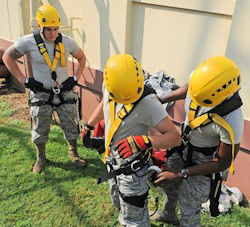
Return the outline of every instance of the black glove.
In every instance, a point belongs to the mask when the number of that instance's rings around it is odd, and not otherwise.
[[[62,85],[63,86],[61,90],[68,91],[72,90],[75,85],[77,85],[77,79],[74,75],[74,77],[70,77],[63,82]]]
[[[81,134],[81,136],[82,144],[87,148],[91,148],[92,146],[91,140],[90,138],[91,134],[91,130],[85,131],[84,129]]]
[[[43,88],[43,84],[37,81],[32,77],[30,78],[26,78],[25,83],[24,82],[25,87],[30,89],[34,91],[35,90],[39,91]]]

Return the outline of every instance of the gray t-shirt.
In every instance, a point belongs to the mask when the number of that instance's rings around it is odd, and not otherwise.
[[[45,60],[39,51],[35,40],[33,34],[29,34],[20,38],[14,45],[17,50],[22,54],[29,54],[30,58],[32,69],[34,79],[42,83],[45,88],[52,88],[52,83],[51,72]],[[62,67],[60,63],[60,59],[59,59],[56,70],[56,71],[60,86],[68,77],[68,60],[69,54],[74,55],[80,48],[74,39],[68,36],[62,34],[62,41],[64,45],[65,51],[65,56],[66,66]],[[54,43],[44,39],[44,42],[50,58],[51,62],[53,62],[54,56]]]
[[[213,122],[205,126],[191,131],[190,137],[190,141],[194,146],[201,147],[213,147],[218,145],[220,141],[226,144],[232,144],[229,134],[224,128]],[[244,123],[242,112],[240,107],[232,112],[224,116],[223,119],[227,121],[227,122],[232,128],[234,133],[234,137],[235,143],[236,144],[240,143],[243,131]],[[190,96],[187,94],[185,102],[186,122],[188,121],[189,107],[191,100]],[[202,107],[201,108],[198,113],[198,115],[200,115],[208,111],[213,108]]]
[[[162,104],[158,100],[155,94],[150,94],[145,97],[140,101],[129,115],[129,116],[124,119],[113,137],[113,140],[111,146],[111,155],[118,159],[118,153],[114,151],[115,144],[120,140],[129,136],[140,135],[147,135],[149,128],[155,127],[158,123],[168,115]],[[103,108],[105,124],[105,142],[107,139],[108,134],[110,127],[110,108],[108,99],[109,95],[105,87],[103,91],[104,104]],[[117,104],[116,109],[116,114],[119,112],[122,106],[121,104]]]

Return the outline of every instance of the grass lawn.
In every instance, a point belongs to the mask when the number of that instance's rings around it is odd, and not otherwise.
[[[105,167],[102,163],[99,154],[94,150],[84,148],[78,140],[79,153],[88,163],[87,169],[83,170],[76,169],[68,158],[66,141],[64,140],[62,130],[57,126],[52,126],[49,141],[46,148],[47,158],[50,160],[44,171],[40,174],[36,174],[32,173],[32,166],[36,158],[34,146],[31,141],[30,128],[30,123],[22,118],[12,118],[18,110],[14,104],[6,101],[4,94],[0,98],[0,226],[110,226],[119,226],[117,220],[118,212],[112,205],[109,196],[109,188],[107,182],[97,186],[97,179],[105,172]],[[234,206],[230,213],[213,218],[207,214],[202,214],[202,226],[242,226],[250,226],[250,212],[249,208]],[[149,207],[154,210],[154,205],[152,193],[150,191]],[[168,226],[161,223],[151,222],[152,226]],[[160,200],[163,201],[163,196],[161,195]]]

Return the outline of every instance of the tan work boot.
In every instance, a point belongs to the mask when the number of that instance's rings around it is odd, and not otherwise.
[[[46,144],[44,143],[40,144],[35,144],[36,148],[36,153],[37,159],[33,167],[33,172],[36,173],[40,173],[45,166],[46,164],[45,147]]]
[[[175,209],[177,204],[177,199],[173,200],[169,200],[167,197],[164,202],[163,208],[161,211],[157,211],[155,214],[150,217],[150,220],[155,221],[159,221],[164,222],[168,224],[172,224],[176,226],[178,226],[180,225],[180,221],[178,219],[177,214]]]
[[[85,160],[84,160],[80,157],[79,156],[77,152],[77,140],[67,140],[68,148],[69,148],[68,153],[69,151],[69,156],[70,158],[77,168],[86,168],[87,166],[87,164]]]

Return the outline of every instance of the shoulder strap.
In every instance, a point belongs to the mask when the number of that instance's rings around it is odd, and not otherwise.
[[[62,34],[60,33],[59,32],[58,36],[54,42],[55,43],[54,56],[53,62],[52,63],[49,57],[48,52],[46,48],[45,44],[40,34],[40,32],[35,32],[33,34],[38,47],[39,51],[44,58],[47,64],[51,71],[55,71],[59,59],[61,56],[61,65],[64,66],[65,66],[65,50],[64,46],[62,42]]]
[[[191,100],[189,116],[188,120],[188,124],[191,130],[193,130],[199,127],[202,127],[212,122],[216,123],[222,127],[229,133],[232,144],[232,158],[231,165],[229,170],[232,175],[234,172],[234,141],[234,135],[232,127],[229,125],[227,121],[223,119],[223,115],[224,116],[235,110],[241,106],[243,104],[241,99],[238,93],[235,93],[230,99],[226,100],[222,103],[216,107],[205,113],[200,116],[196,117],[197,111],[199,106],[194,103]]]
[[[190,129],[195,129],[198,127],[202,127],[212,122],[212,121],[209,116],[209,114],[213,113],[218,115],[222,117],[239,108],[243,103],[237,91],[231,98],[230,98],[226,100],[214,108],[207,112],[197,117],[196,116],[198,111],[199,106],[195,104],[195,103],[191,101],[189,115],[188,122],[189,120],[189,126],[192,128]]]
[[[131,104],[123,105],[121,109],[118,113],[116,119],[115,116],[115,109],[116,105],[115,101],[111,98],[109,99],[110,111],[110,124],[111,124],[108,135],[107,140],[105,146],[105,152],[104,157],[102,160],[105,164],[106,162],[106,157],[110,155],[110,145],[112,141],[113,137],[115,133],[119,127],[122,121],[127,117],[128,117],[135,107],[142,99],[148,95],[155,93],[154,89],[152,89],[147,86],[145,86],[144,89],[144,91],[142,95],[136,102]]]

